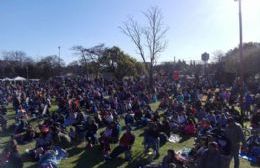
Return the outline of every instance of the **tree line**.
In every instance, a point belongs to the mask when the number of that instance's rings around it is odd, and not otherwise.
[[[27,56],[26,52],[20,51],[8,51],[2,52],[0,62],[0,78],[10,77],[21,76],[32,79],[48,79],[55,76],[62,76],[67,74],[82,75],[86,76],[87,75],[94,77],[100,77],[103,73],[112,74],[113,77],[117,79],[121,79],[126,76],[135,76],[139,75],[143,73],[143,65],[135,59],[131,57],[127,54],[123,52],[120,48],[115,46],[110,48],[106,47],[103,44],[88,48],[81,46],[76,46],[72,47],[72,50],[75,51],[75,54],[79,59],[70,63],[66,66],[64,60],[60,58],[56,55],[52,55],[44,57],[37,61],[31,57]]]
[[[64,60],[60,59],[57,55],[54,55],[43,57],[37,61],[22,51],[8,51],[2,52],[0,62],[0,78],[20,76],[31,78],[48,79],[51,77],[63,75],[71,73],[75,75],[80,75],[84,76],[88,75],[94,78],[99,77],[103,74],[110,74],[116,79],[121,79],[126,76],[131,76],[135,77],[148,74],[146,68],[147,65],[142,62],[139,62],[134,58],[125,53],[118,47],[106,47],[103,43],[95,46],[87,48],[80,45],[75,45],[72,49],[75,55],[78,59],[65,66]],[[209,63],[206,70],[208,74],[214,74],[217,79],[224,82],[229,81],[231,82],[238,74],[240,64],[239,61],[239,49],[236,47],[225,53],[218,51],[213,53],[214,61]],[[197,76],[202,75],[203,64],[197,63],[193,61],[187,62],[182,60],[171,62],[166,62],[153,66],[153,77],[155,74],[166,75],[171,78],[173,72],[177,70],[186,75],[193,75]],[[260,43],[246,43],[243,45],[244,55],[244,61],[243,65],[246,79],[254,77],[256,74],[260,73]]]

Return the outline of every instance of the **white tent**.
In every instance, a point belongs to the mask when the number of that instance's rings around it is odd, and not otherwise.
[[[6,77],[7,78],[3,78],[2,81],[12,81],[13,79]]]
[[[12,80],[17,81],[25,81],[27,79],[19,76],[16,77]]]

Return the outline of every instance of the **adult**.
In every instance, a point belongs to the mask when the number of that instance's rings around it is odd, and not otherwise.
[[[241,127],[238,123],[235,122],[233,118],[229,118],[228,120],[228,124],[226,129],[225,130],[225,137],[230,141],[231,145],[231,157],[230,161],[232,160],[232,156],[234,159],[234,168],[239,168],[239,157],[240,143],[242,142],[245,147],[246,143],[246,140]]]
[[[131,127],[128,126],[126,129],[126,131],[120,139],[119,144],[112,152],[110,156],[112,157],[110,158],[115,158],[122,153],[125,152],[125,159],[127,160],[131,160],[131,150],[133,143],[134,145],[135,140],[135,136],[131,131]]]

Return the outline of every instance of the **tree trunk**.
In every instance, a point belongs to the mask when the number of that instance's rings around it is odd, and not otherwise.
[[[154,82],[153,73],[154,69],[152,68],[154,68],[151,64],[150,66],[148,74],[149,72],[148,76],[149,74],[149,87],[151,90],[152,91],[153,90]]]

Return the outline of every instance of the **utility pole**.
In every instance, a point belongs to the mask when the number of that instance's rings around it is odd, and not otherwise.
[[[61,47],[59,45],[58,47],[58,65],[59,63],[58,68],[58,74],[61,75],[61,62],[60,51]]]

